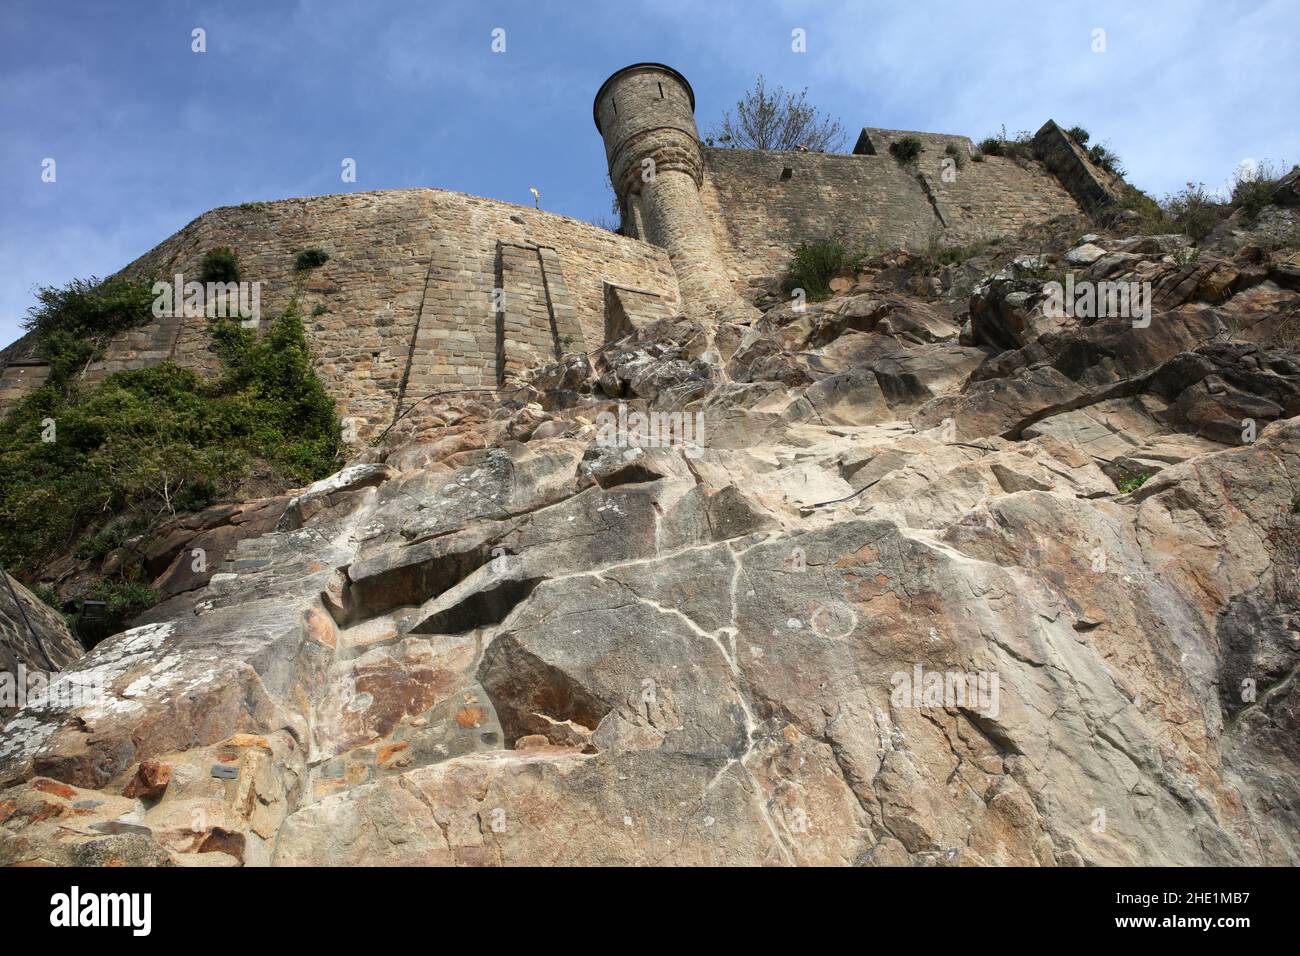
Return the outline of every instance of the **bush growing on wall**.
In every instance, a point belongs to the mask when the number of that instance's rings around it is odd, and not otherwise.
[[[904,136],[890,144],[889,149],[890,153],[901,162],[910,162],[915,160],[923,150],[923,146],[920,140],[914,136]]]
[[[980,141],[977,147],[979,154],[986,156],[997,156],[1015,159],[1032,159],[1031,137],[1029,133],[1025,131],[1018,132],[1013,136],[1009,136],[1004,125],[996,136],[989,136]]]
[[[1106,171],[1118,176],[1123,176],[1125,172],[1117,154],[1104,145],[1099,143],[1088,148],[1088,157],[1095,164]]]
[[[220,247],[208,251],[203,257],[200,267],[200,281],[204,283],[213,282],[238,282],[240,278],[240,267],[236,253],[230,247]]]
[[[38,304],[29,310],[23,327],[36,337],[36,353],[51,365],[50,382],[61,389],[90,362],[101,357],[104,347],[113,334],[150,321],[154,296],[149,287],[118,279],[101,281],[92,277],[85,280],[74,280],[62,287],[46,287],[37,291]]]
[[[330,258],[328,253],[317,247],[311,247],[301,251],[295,259],[295,271],[304,272],[317,268],[325,264]]]

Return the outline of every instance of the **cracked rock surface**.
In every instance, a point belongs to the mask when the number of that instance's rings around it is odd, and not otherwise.
[[[747,326],[664,319],[588,355],[534,370],[523,398],[443,397],[411,409],[376,447],[335,476],[266,507],[279,523],[235,540],[224,570],[174,596],[63,671],[60,680],[103,687],[92,700],[30,702],[0,728],[0,863],[199,865],[803,864],[822,865],[1248,865],[1300,863],[1300,567],[1300,358],[1279,333],[1298,308],[1290,270],[1237,237],[1184,264],[1173,237],[1128,241],[1075,234],[1049,258],[1085,277],[1147,277],[1157,290],[1152,324],[1045,316],[1037,260],[992,271],[971,293],[919,295],[924,259],[900,253],[861,267],[834,298],[799,311],[781,304]],[[601,416],[621,409],[689,415],[695,439],[651,448],[610,439]]]

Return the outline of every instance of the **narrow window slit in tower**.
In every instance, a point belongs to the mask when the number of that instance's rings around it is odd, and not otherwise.
[[[618,113],[617,108],[617,104],[615,99],[611,98],[611,102],[615,116]]]
[[[661,82],[657,84],[658,86],[659,91],[661,99],[663,99],[664,95],[662,87],[662,83]]]

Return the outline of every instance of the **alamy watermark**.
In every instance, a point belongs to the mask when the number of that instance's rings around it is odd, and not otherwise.
[[[261,282],[186,282],[182,273],[176,273],[173,282],[155,282],[150,291],[155,297],[151,313],[157,318],[175,316],[220,318],[239,317],[245,327],[255,326],[260,320]]]
[[[596,417],[596,444],[601,447],[634,448],[681,448],[684,455],[692,459],[701,456],[704,437],[704,413],[628,411],[626,404],[620,402],[617,413],[603,410]]]
[[[50,897],[51,912],[49,918],[50,926],[58,928],[99,927],[129,927],[135,937],[149,936],[151,930],[152,895],[148,892],[83,892],[74,884],[67,893],[56,893]]]
[[[77,709],[90,706],[104,699],[107,691],[102,677],[93,671],[70,674],[49,673],[39,670],[30,670],[20,662],[15,671],[0,671],[0,707],[13,709],[52,710]]]
[[[895,707],[934,708],[956,708],[976,712],[986,717],[996,718],[1000,711],[1000,681],[997,672],[927,671],[918,663],[913,666],[912,672],[898,671],[891,676],[891,702]]]
[[[1150,281],[1139,282],[1083,281],[1076,283],[1072,273],[1066,273],[1064,286],[1055,280],[1043,284],[1046,295],[1044,314],[1052,318],[1071,316],[1081,318],[1130,318],[1134,328],[1147,328],[1151,323],[1152,289]]]

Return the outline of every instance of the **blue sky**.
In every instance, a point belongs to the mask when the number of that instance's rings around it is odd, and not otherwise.
[[[666,61],[692,81],[703,132],[763,72],[770,82],[801,89],[851,132],[867,125],[969,134],[1036,129],[1048,118],[1084,126],[1119,153],[1135,183],[1158,197],[1191,179],[1219,187],[1243,158],[1300,161],[1300,35],[1297,2],[1054,2],[710,3],[663,0],[610,2],[451,3],[339,0],[237,2],[4,0],[0,19],[0,345],[16,339],[34,287],[113,272],[209,208],[252,200],[414,186],[447,188],[530,205],[529,185],[540,188],[543,208],[588,220],[609,213],[602,146],[591,120],[591,98],[608,73],[635,61]],[[357,183],[340,182],[342,158],[357,159]],[[206,30],[207,53],[191,52],[191,30]],[[41,182],[43,159],[56,160],[56,182]],[[790,49],[795,27],[806,31],[806,53]],[[505,29],[506,52],[491,52],[491,33]],[[1092,51],[1097,28],[1105,30],[1105,52]]]

